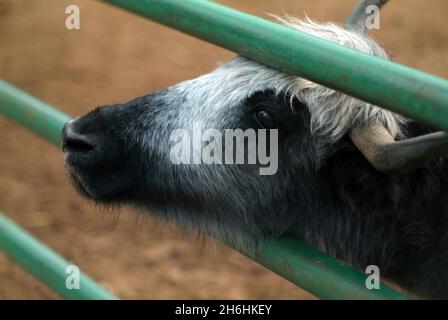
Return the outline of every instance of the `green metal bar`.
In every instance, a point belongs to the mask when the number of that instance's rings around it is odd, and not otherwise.
[[[58,145],[60,142],[60,137],[64,123],[68,121],[70,117],[56,109],[52,108],[47,104],[23,91],[0,79],[0,113],[28,128],[54,144]]]
[[[110,3],[233,51],[239,54],[282,71],[294,74],[399,113],[414,119],[422,121],[448,131],[448,81],[414,69],[375,57],[306,34],[286,27],[227,7],[210,1],[200,0],[102,0]]]
[[[288,237],[284,237],[276,241],[268,241],[264,243],[256,254],[242,253],[255,261],[320,298],[335,299],[341,298],[350,299],[407,299],[382,283],[380,290],[368,290],[365,286],[365,280],[367,276],[356,271],[352,268],[338,260],[332,258],[298,240]],[[9,115],[13,114],[12,119],[24,125],[57,144],[59,140],[62,128],[68,117],[41,101],[31,97],[24,92],[1,80],[0,93],[0,112]],[[34,110],[38,107],[45,110],[46,117],[45,121],[48,128],[60,128],[47,134],[42,134],[42,127],[29,121],[26,110]],[[27,103],[19,103],[24,112],[14,112],[10,110],[16,108],[17,101],[12,100],[10,92],[5,92],[4,88],[12,88],[15,96],[21,102],[24,95]],[[21,243],[20,230],[16,230],[8,234],[9,241],[16,241],[18,247]],[[26,256],[19,256],[21,263],[35,271],[34,261],[28,261]],[[0,249],[2,246],[2,230],[0,226]],[[17,231],[19,238],[14,238]],[[13,254],[16,249],[9,249]],[[4,96],[10,97],[5,101]],[[32,240],[28,244],[32,246]]]
[[[66,274],[66,267],[72,264],[43,244],[41,242],[4,215],[0,212],[0,249],[4,251],[8,256],[21,265],[46,285],[64,298],[69,299],[85,299],[106,300],[117,299],[85,274],[80,273],[80,284],[79,289],[68,289],[66,286],[66,281],[68,274]]]
[[[275,241],[266,241],[257,253],[252,255],[246,253],[246,255],[255,261],[309,292],[322,299],[381,300],[406,300],[409,299],[381,282],[379,290],[367,290],[365,283],[367,276],[355,270],[341,261],[333,258],[318,250],[298,240],[288,236],[284,236]]]

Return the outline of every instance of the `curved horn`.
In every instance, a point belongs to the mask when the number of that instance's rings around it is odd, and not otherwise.
[[[448,134],[444,132],[438,132],[400,141],[395,141],[386,128],[380,124],[372,124],[364,127],[355,127],[350,130],[349,134],[353,142],[375,169],[381,172],[389,174],[396,174],[408,172],[421,166],[430,161],[442,156],[448,152]]]
[[[376,170],[384,173],[393,174],[408,172],[421,166],[430,161],[442,156],[448,152],[448,134],[444,132],[438,132],[400,141],[395,140],[384,126],[378,123],[372,124],[372,123],[365,126],[358,126],[353,128],[349,131],[349,135],[352,141],[359,150]],[[363,0],[355,9],[347,21],[345,27],[365,34],[367,30],[365,23],[366,16],[366,8],[371,5],[375,5],[380,8],[389,1],[387,0]]]

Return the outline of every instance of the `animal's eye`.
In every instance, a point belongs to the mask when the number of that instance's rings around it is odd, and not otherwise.
[[[259,126],[266,129],[271,129],[276,127],[276,122],[274,117],[270,112],[263,110],[261,110],[256,113],[256,120]]]

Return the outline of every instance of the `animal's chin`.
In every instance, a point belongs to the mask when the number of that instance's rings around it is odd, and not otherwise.
[[[102,201],[101,200],[97,195],[90,191],[86,188],[77,174],[70,170],[69,172],[71,181],[73,185],[80,195],[90,200],[98,201]]]
[[[120,185],[113,185],[110,180],[106,182],[102,182],[104,178],[83,175],[69,167],[68,167],[71,182],[80,195],[87,199],[95,202],[99,204],[114,205],[119,205],[129,203],[135,198],[134,193]]]
[[[85,172],[93,171],[92,169],[88,169],[84,166],[79,164],[70,157],[66,157],[65,166],[69,173],[72,184],[81,196],[85,198],[99,203],[102,202],[107,203],[111,202],[113,197],[109,194],[113,190],[108,190],[103,188],[104,185],[100,183],[99,184],[100,178]]]

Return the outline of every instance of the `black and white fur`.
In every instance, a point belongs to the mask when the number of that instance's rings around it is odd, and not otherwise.
[[[64,131],[64,151],[67,165],[79,190],[88,197],[102,203],[124,203],[138,206],[159,217],[176,221],[184,228],[198,230],[243,248],[254,249],[260,241],[290,234],[362,270],[368,265],[379,265],[382,276],[410,291],[426,297],[448,298],[448,192],[447,163],[445,158],[408,174],[392,177],[377,172],[354,146],[346,134],[352,125],[374,120],[382,123],[396,139],[401,139],[432,131],[426,126],[407,120],[393,113],[301,78],[280,72],[242,57],[237,57],[209,74],[124,103],[99,108],[68,123]],[[259,128],[256,116],[259,110],[269,111],[279,132],[279,161],[277,175],[259,176],[258,165],[175,165],[170,162],[170,133],[177,128],[189,128],[196,120],[215,130]],[[324,24],[288,18],[282,22],[290,27],[387,60],[386,52],[369,36],[328,23]]]

